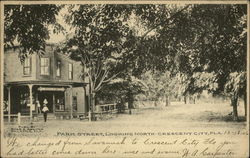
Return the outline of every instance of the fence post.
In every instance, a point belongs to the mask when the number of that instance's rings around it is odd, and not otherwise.
[[[20,125],[21,121],[21,114],[22,113],[18,112],[18,125]]]

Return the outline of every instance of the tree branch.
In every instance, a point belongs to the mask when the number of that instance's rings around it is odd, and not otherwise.
[[[109,71],[106,69],[105,68],[104,73],[99,83],[94,89],[96,91],[98,91],[103,83],[104,79],[106,78]]]
[[[102,73],[102,71],[103,71],[100,67],[99,70],[97,74],[97,78],[99,78]]]
[[[145,36],[149,34],[150,32],[158,27],[163,24],[167,23],[168,22],[177,16],[179,15],[177,14],[179,14],[185,10],[190,6],[192,6],[190,4],[186,6],[182,9],[174,14],[169,18],[158,24],[154,26],[145,33],[142,35],[142,39],[146,37]]]
[[[109,79],[104,80],[103,83],[106,83],[110,81],[119,75],[121,72],[119,72],[117,73],[109,78]]]

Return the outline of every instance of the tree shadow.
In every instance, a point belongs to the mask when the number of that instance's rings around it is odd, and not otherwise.
[[[198,120],[202,121],[215,122],[246,122],[246,117],[244,116],[239,116],[238,119],[239,117],[238,121],[234,121],[233,118],[232,114],[231,113],[229,114],[223,113],[219,113],[211,111],[205,111],[203,112],[202,112],[198,119]]]
[[[234,121],[233,118],[233,116],[231,115],[226,115],[221,117],[221,121],[230,122],[245,122],[246,121],[246,117],[244,116],[239,116],[238,119],[239,117],[238,121]]]

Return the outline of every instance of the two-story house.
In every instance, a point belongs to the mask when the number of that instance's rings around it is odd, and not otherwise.
[[[39,101],[42,109],[44,100],[47,99],[49,111],[55,115],[66,114],[72,117],[80,113],[87,113],[89,109],[88,102],[89,95],[88,90],[88,85],[82,76],[84,70],[80,62],[73,61],[66,55],[55,51],[55,46],[47,44],[44,55],[39,56],[36,52],[25,58],[24,62],[21,62],[19,56],[20,47],[9,49],[4,52],[4,99],[8,104],[8,114],[14,114],[19,112],[23,115],[29,115],[32,117],[39,112],[37,106]]]

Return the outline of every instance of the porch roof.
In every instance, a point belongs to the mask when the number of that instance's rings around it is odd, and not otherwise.
[[[31,81],[18,81],[8,82],[4,82],[5,87],[6,86],[17,85],[15,86],[27,85],[31,84],[32,85],[47,86],[65,86],[80,87],[86,86],[89,83],[81,82],[70,82],[54,81],[42,81],[35,80]]]

